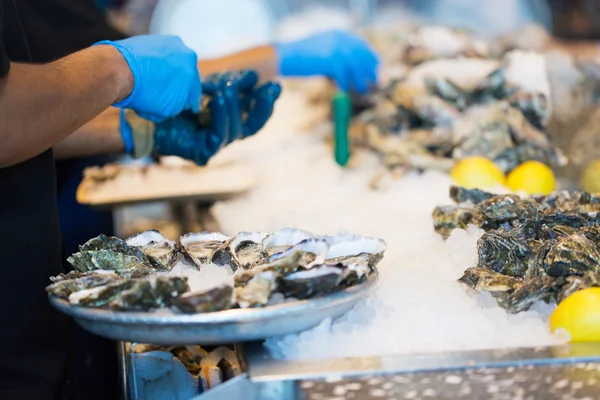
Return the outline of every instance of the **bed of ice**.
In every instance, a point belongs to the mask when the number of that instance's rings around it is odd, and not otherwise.
[[[530,311],[510,316],[488,295],[471,295],[456,281],[465,269],[474,264],[476,256],[476,241],[482,232],[477,229],[456,230],[446,242],[434,233],[431,217],[432,209],[439,204],[450,204],[448,189],[451,182],[447,176],[437,173],[410,175],[399,181],[388,180],[378,192],[368,189],[368,182],[378,168],[377,160],[368,154],[355,154],[354,167],[342,169],[335,164],[330,150],[318,134],[302,132],[298,128],[309,112],[299,94],[284,92],[273,117],[258,135],[228,147],[215,158],[214,163],[235,160],[253,165],[261,172],[258,186],[245,197],[215,204],[213,211],[223,231],[229,234],[247,230],[269,231],[288,226],[325,234],[343,231],[384,238],[389,248],[379,266],[380,274],[379,284],[370,298],[335,322],[325,320],[320,326],[300,334],[268,340],[267,345],[277,357],[293,359],[321,358],[399,353],[417,353],[544,345],[564,342],[566,338],[551,336],[546,321],[554,305],[537,304]]]

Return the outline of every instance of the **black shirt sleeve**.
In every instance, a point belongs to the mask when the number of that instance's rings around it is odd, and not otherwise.
[[[3,40],[4,36],[3,34],[4,22],[3,3],[4,2],[0,1],[0,78],[1,78],[8,74],[10,63],[8,57],[7,57]]]

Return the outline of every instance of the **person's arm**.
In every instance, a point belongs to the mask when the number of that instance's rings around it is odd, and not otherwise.
[[[9,73],[0,80],[0,168],[10,166],[26,160],[41,153],[100,113],[111,105],[124,99],[131,93],[133,85],[133,77],[128,64],[117,49],[111,46],[96,46],[76,53],[52,63],[41,65],[11,64]]]
[[[54,146],[54,155],[56,159],[64,159],[123,152],[124,146],[120,133],[120,120],[118,108],[110,108],[84,125],[71,135],[63,139]],[[211,74],[237,70],[250,69],[257,72],[262,83],[270,80],[277,75],[277,61],[273,46],[263,46],[216,59],[199,61],[198,66],[201,76],[205,77]]]
[[[261,82],[269,81],[278,75],[277,55],[273,46],[262,46],[233,54],[228,56],[210,60],[203,60],[199,61],[198,66],[202,77],[221,72],[249,69],[257,72],[260,78]]]
[[[106,154],[123,153],[126,149],[120,131],[120,109],[114,107],[110,107],[99,115],[79,128],[75,132],[56,143],[53,149],[55,159],[68,159]]]

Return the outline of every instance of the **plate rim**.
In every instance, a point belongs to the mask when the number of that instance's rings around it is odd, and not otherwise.
[[[369,275],[366,280],[356,285],[319,297],[257,308],[233,309],[206,313],[186,314],[160,314],[144,312],[129,312],[72,306],[66,300],[49,293],[48,297],[52,306],[59,311],[76,319],[126,325],[161,325],[170,326],[196,324],[209,325],[221,325],[235,323],[250,323],[268,319],[277,318],[281,316],[300,311],[305,312],[329,307],[334,303],[343,303],[350,299],[365,294],[378,283],[379,271],[375,268]]]

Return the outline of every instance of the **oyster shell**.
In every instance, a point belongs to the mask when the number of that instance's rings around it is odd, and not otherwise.
[[[283,275],[291,273],[297,270],[303,257],[303,252],[299,250],[295,250],[291,252],[288,251],[281,253],[281,256],[269,263],[254,267],[254,268],[245,270],[243,269],[238,269],[233,276],[236,287],[240,287],[245,285],[257,275],[266,272],[273,272],[279,275]]]
[[[278,274],[272,271],[260,271],[252,277],[243,287],[237,287],[235,290],[235,296],[237,304],[242,308],[247,308],[257,306],[266,305],[271,295],[277,288]]]
[[[496,296],[496,297],[501,296],[513,291],[521,285],[521,280],[485,268],[473,267],[466,270],[462,277],[457,281],[464,284],[476,291],[484,290],[490,292]]]
[[[103,307],[123,311],[147,311],[154,308],[168,307],[173,299],[183,293],[189,290],[187,283],[187,278],[183,277],[167,276],[160,276],[147,279],[143,279],[137,280],[133,279],[106,285],[73,293],[69,296],[69,302],[73,305],[92,307]]]
[[[269,255],[266,262],[271,263],[281,259],[288,259],[293,258],[293,256],[296,252],[300,252],[302,255],[297,267],[310,268],[312,265],[324,262],[328,254],[330,247],[326,240],[311,238],[297,243],[283,251]]]
[[[569,276],[574,275],[581,276],[587,271],[596,271],[600,270],[600,249],[597,244],[586,237],[583,234],[575,233],[568,236],[559,237],[556,243],[548,252],[544,260],[544,268],[547,274],[552,277]]]
[[[304,240],[314,238],[313,234],[307,231],[293,228],[284,228],[273,232],[265,237],[262,242],[262,246],[268,257],[276,253],[280,253],[286,250],[290,247]]]
[[[279,291],[287,297],[293,297],[299,299],[304,299],[318,293],[326,293],[336,288],[341,283],[344,273],[342,264],[334,265],[320,264],[312,267],[311,269],[298,271],[287,275],[280,280]]]
[[[264,261],[264,252],[261,244],[267,235],[266,233],[258,232],[241,232],[231,241],[230,246],[231,254],[238,267],[245,269],[249,268]]]
[[[87,289],[123,281],[114,271],[103,271],[99,270],[97,271],[83,273],[76,271],[72,271],[68,274],[52,278],[51,279],[54,283],[46,287],[46,291],[60,298],[67,299],[72,293]]]
[[[223,266],[227,265],[235,269],[229,248],[230,237],[221,233],[204,232],[200,233],[188,233],[180,238],[180,244],[183,248],[185,252],[193,261],[198,268],[203,264],[208,264],[212,263]]]
[[[491,193],[490,193],[477,189],[467,189],[462,187],[454,186],[450,186],[450,196],[452,200],[458,204],[469,202],[475,205],[482,203],[482,202],[490,199],[495,196]]]
[[[345,268],[343,279],[344,284],[353,284],[362,281],[381,260],[387,247],[384,240],[367,237],[361,237],[359,238],[351,239],[334,244],[330,248],[325,262],[328,264],[342,264]]]
[[[130,246],[139,248],[147,257],[154,268],[161,269],[170,270],[175,261],[174,252],[176,247],[174,241],[169,240],[160,234],[160,232],[156,230],[150,230],[132,236],[126,239],[126,243]]]
[[[232,300],[233,288],[228,285],[223,285],[206,291],[200,292],[191,292],[185,293],[180,296],[173,299],[171,304],[183,313],[201,313],[214,312],[229,309],[232,305]]]
[[[562,285],[562,281],[545,275],[534,279],[529,279],[524,282],[510,294],[505,297],[498,299],[498,304],[510,313],[516,313],[526,311],[535,303],[539,301],[543,301],[547,303],[555,299]]]

